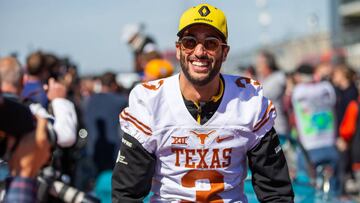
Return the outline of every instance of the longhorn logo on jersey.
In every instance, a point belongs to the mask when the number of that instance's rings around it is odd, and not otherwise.
[[[194,134],[200,139],[200,142],[203,146],[205,143],[205,139],[209,137],[209,135],[210,135],[216,131],[214,130],[213,130],[208,133],[200,133],[193,131],[189,131]]]

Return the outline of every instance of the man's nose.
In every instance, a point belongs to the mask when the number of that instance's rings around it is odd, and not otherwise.
[[[194,50],[194,54],[197,56],[202,56],[206,54],[206,50],[203,44],[202,43],[198,43],[195,48]]]

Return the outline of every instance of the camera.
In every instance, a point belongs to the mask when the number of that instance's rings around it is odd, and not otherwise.
[[[35,113],[48,120],[47,124],[48,140],[53,148],[56,144],[57,136],[53,126],[54,121],[51,117],[46,115],[47,114],[46,110],[41,107],[37,104],[33,104],[25,105],[15,100],[3,97],[0,96],[1,101],[0,104],[0,159],[8,160],[10,152],[11,153],[16,149],[17,145],[23,136],[35,130],[36,126],[36,120],[34,116]],[[8,135],[16,139],[15,143],[9,151],[7,151],[7,147]]]
[[[25,105],[13,100],[7,98],[3,98],[0,93],[0,160],[8,160],[10,154],[16,149],[17,145],[23,136],[35,130],[36,126],[36,120],[34,117],[35,114],[47,119],[47,129],[48,139],[54,149],[57,146],[57,135],[53,125],[54,120],[49,115],[42,107],[35,104]],[[57,175],[48,171],[55,171],[55,169],[51,166],[42,170],[42,172],[37,177],[39,185],[38,194],[38,202],[54,202],[77,203],[96,203],[100,202],[98,199],[88,194],[68,185],[61,181],[57,180]],[[0,203],[5,195],[5,182],[0,182]],[[7,142],[10,136],[15,138],[15,143],[11,149],[7,150]],[[53,199],[57,201],[52,201]]]
[[[0,106],[0,158],[5,158],[6,153],[8,136],[12,136],[17,140],[21,140],[22,136],[34,130],[36,125],[33,115],[28,107],[16,101],[2,97],[0,95],[0,101],[1,99]],[[16,146],[14,146],[12,150],[14,150]]]
[[[54,169],[54,168],[50,166],[43,169],[41,173],[37,178],[39,186],[37,197],[37,201],[41,203],[52,202],[78,203],[100,203],[100,200],[93,196],[77,189],[77,188],[68,185],[61,181],[57,180],[57,178],[59,175]]]

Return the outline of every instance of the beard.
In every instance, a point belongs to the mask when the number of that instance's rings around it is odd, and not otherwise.
[[[189,69],[188,63],[187,63],[185,55],[181,52],[180,55],[180,64],[182,71],[187,79],[189,81],[194,85],[199,86],[203,86],[207,84],[212,81],[215,77],[220,71],[222,63],[222,60],[220,59],[215,59],[215,63],[214,64],[210,69],[206,76],[202,78],[197,78],[191,75]],[[208,59],[207,55],[203,57],[199,58],[200,59]]]

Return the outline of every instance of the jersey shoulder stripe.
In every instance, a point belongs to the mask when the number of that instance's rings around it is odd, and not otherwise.
[[[119,116],[122,119],[129,122],[130,123],[139,130],[145,134],[149,136],[153,135],[152,134],[152,131],[150,127],[146,125],[127,112],[126,113],[126,109],[124,109]]]
[[[272,102],[273,101],[268,100],[268,106],[262,118],[255,124],[253,132],[255,132],[259,130],[263,126],[267,123],[270,118],[270,114],[273,112],[275,112],[275,108]]]

